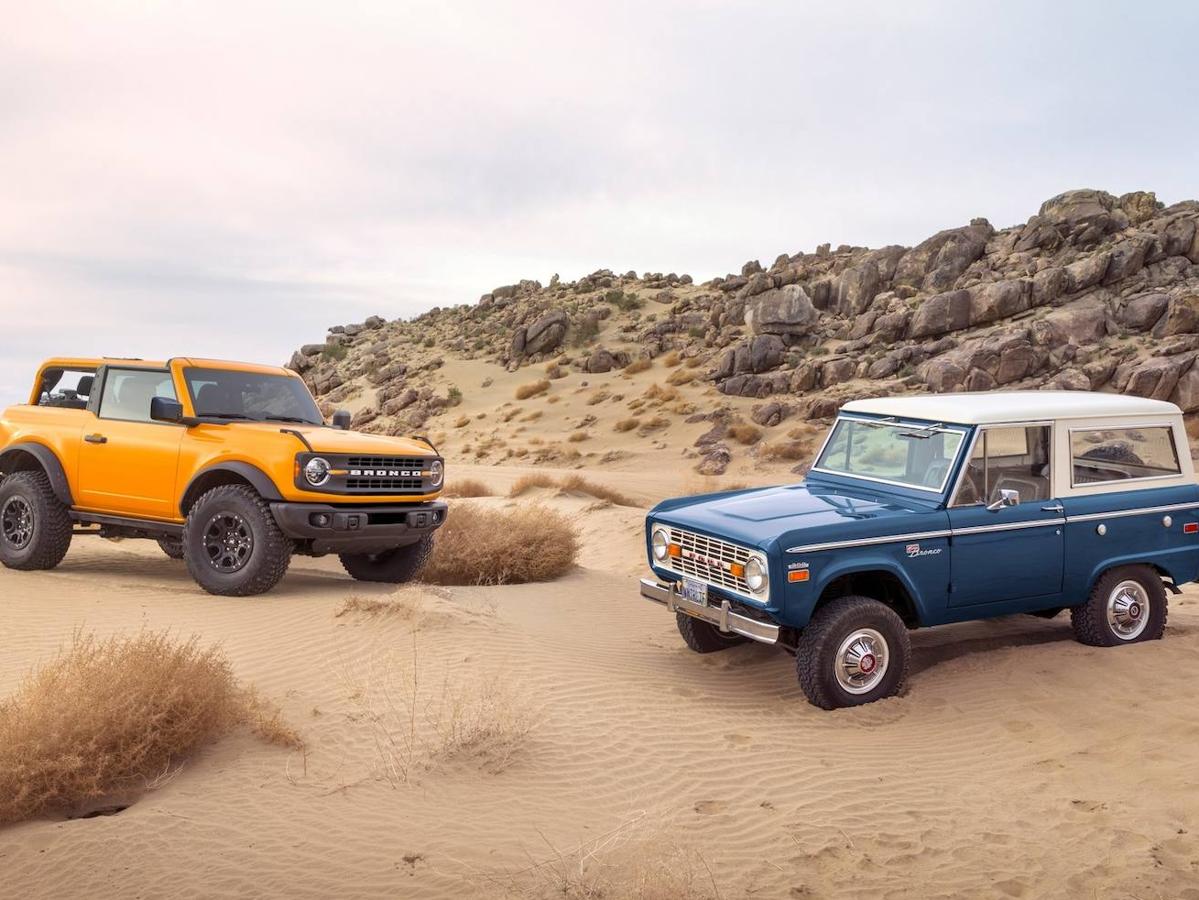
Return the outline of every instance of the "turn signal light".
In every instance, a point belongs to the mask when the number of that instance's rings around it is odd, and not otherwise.
[[[737,563],[732,563],[729,567],[730,574],[735,577],[739,578],[744,577],[745,569],[744,565]]]
[[[1186,534],[1192,534],[1199,533],[1199,523],[1193,522],[1183,524],[1183,532]]]
[[[668,545],[668,554],[670,557],[677,558],[681,557],[682,553],[682,549],[680,545],[672,543]]]
[[[788,582],[805,582],[809,580],[809,571],[805,569],[806,570],[800,570],[790,571],[788,574]]]

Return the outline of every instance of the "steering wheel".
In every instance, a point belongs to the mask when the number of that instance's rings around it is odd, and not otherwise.
[[[923,481],[923,485],[929,487],[940,487],[948,472],[949,468],[949,460],[937,459],[931,462],[925,474]]]

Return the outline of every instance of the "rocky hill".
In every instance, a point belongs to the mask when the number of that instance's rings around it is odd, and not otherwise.
[[[324,343],[304,346],[290,360],[325,404],[356,407],[355,427],[398,434],[431,428],[452,436],[463,391],[488,392],[501,374],[536,366],[548,386],[521,399],[550,394],[548,383],[571,376],[580,402],[566,405],[574,414],[586,409],[606,379],[629,378],[647,368],[671,369],[663,384],[649,380],[660,396],[620,398],[633,414],[648,411],[706,425],[688,453],[713,472],[727,464],[727,430],[748,417],[761,428],[824,419],[849,398],[879,394],[1052,387],[1121,392],[1174,401],[1190,413],[1199,405],[1199,201],[1164,206],[1148,191],[1115,196],[1098,190],[1075,190],[1051,198],[1023,225],[997,229],[983,218],[938,233],[913,247],[818,247],[815,252],[779,256],[770,266],[748,261],[739,272],[697,286],[688,275],[599,271],[573,282],[528,280],[494,289],[472,304],[435,309],[407,321],[372,318],[363,323],[332,328]],[[502,393],[480,407],[476,419],[513,404],[514,393]],[[479,384],[461,384],[453,366],[474,361]],[[574,434],[587,415],[564,421]],[[651,438],[640,425],[628,430]]]

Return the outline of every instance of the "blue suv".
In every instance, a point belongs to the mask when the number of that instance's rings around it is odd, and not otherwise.
[[[667,500],[652,508],[644,526],[649,563],[656,577],[641,581],[641,594],[675,612],[679,631],[690,649],[705,654],[749,640],[779,645],[795,655],[799,683],[812,703],[826,709],[864,704],[896,694],[903,689],[911,659],[908,629],[1020,613],[1050,618],[1069,608],[1076,639],[1087,645],[1108,647],[1162,638],[1167,618],[1167,593],[1199,578],[1199,495],[1180,409],[1171,403],[1112,394],[1034,391],[915,396],[853,401],[842,408],[804,483]]]

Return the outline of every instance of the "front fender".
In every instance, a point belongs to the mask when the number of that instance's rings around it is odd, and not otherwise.
[[[179,506],[180,514],[185,517],[190,506],[198,497],[204,482],[213,480],[213,476],[225,473],[235,475],[246,481],[267,501],[282,501],[284,498],[270,477],[260,469],[248,463],[239,461],[225,461],[208,465],[196,472],[181,495]]]
[[[934,605],[938,584],[943,592],[949,581],[949,558],[947,545],[937,554],[920,559],[915,577],[911,567],[903,564],[897,554],[904,552],[904,547],[882,547],[867,551],[857,547],[850,553],[826,553],[827,559],[818,558],[823,554],[815,553],[805,560],[785,559],[784,568],[807,565],[809,580],[805,582],[786,583],[787,592],[784,613],[786,624],[797,629],[806,626],[826,589],[837,580],[848,575],[865,575],[871,573],[884,573],[897,579],[910,598],[918,623],[923,624],[936,619]],[[926,548],[935,549],[942,542],[926,542]]]

